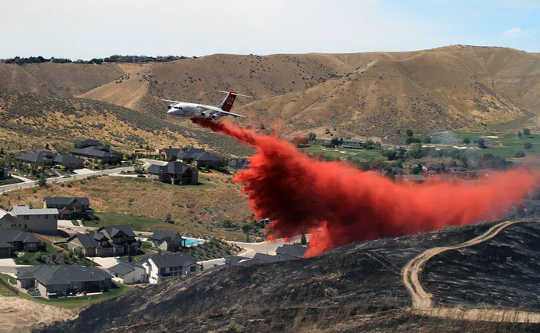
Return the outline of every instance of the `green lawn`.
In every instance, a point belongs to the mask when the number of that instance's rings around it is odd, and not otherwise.
[[[381,154],[381,150],[354,149],[350,149],[338,147],[339,148],[333,148],[325,147],[321,145],[314,145],[304,148],[298,149],[310,155],[315,157],[319,157],[325,159],[348,159],[346,158],[364,159],[368,160],[373,159],[385,159]]]
[[[22,292],[18,292],[12,287],[7,287],[0,282],[0,296],[18,296],[35,302],[72,310],[78,310],[93,304],[99,303],[131,292],[135,290],[135,288],[122,285],[119,285],[100,295],[87,296],[72,298],[50,299],[50,300],[40,297],[34,297]],[[0,274],[0,279],[9,284],[13,278],[4,274]]]
[[[6,179],[1,179],[0,182],[0,186],[14,184],[24,182],[16,178],[11,177]]]
[[[99,227],[103,226],[120,225],[127,225],[131,226],[133,230],[142,231],[151,231],[155,229],[155,227],[166,224],[162,220],[153,218],[135,216],[112,213],[99,212],[95,214],[99,219],[99,221],[84,221],[84,226]]]
[[[472,144],[473,139],[482,137],[484,140],[487,147],[486,149],[482,149],[483,152],[506,158],[514,157],[518,151],[522,151],[529,155],[536,155],[540,154],[540,135],[533,133],[529,136],[523,136],[520,139],[516,133],[498,133],[494,132],[490,133],[455,133],[461,145],[465,137],[470,138],[472,147],[477,145]],[[523,146],[527,143],[530,143],[532,147],[527,149]]]
[[[12,279],[10,276],[2,274],[0,274],[0,296],[17,296],[17,291],[13,286],[12,288],[8,279]]]
[[[95,263],[85,258],[80,258],[67,253],[62,253],[50,244],[46,243],[46,247],[44,251],[32,252],[24,252],[23,256],[15,258],[16,264],[23,265],[29,265],[52,264],[78,264],[88,266],[95,266]],[[44,262],[39,260],[40,257],[45,255],[54,255],[63,257],[50,262]]]

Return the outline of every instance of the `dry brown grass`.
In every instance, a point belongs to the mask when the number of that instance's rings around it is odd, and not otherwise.
[[[233,176],[217,173],[200,173],[199,180],[202,185],[182,186],[165,184],[145,179],[114,177],[102,177],[81,182],[79,181],[63,186],[57,184],[42,188],[31,189],[13,192],[0,196],[0,205],[5,208],[21,203],[32,204],[33,207],[43,207],[43,197],[54,196],[78,196],[89,197],[93,210],[105,212],[149,217],[164,220],[169,212],[177,225],[161,223],[155,227],[177,230],[194,235],[232,239],[243,239],[241,231],[227,231],[222,226],[222,222],[226,219],[238,223],[248,220],[251,215],[245,197],[240,194],[240,186],[229,182]]]

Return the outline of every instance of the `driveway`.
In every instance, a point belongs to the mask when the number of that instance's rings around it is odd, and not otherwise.
[[[119,260],[117,258],[113,257],[87,257],[87,259],[88,259],[99,265],[103,268],[107,269],[114,266],[118,264]]]
[[[47,179],[47,184],[69,182],[75,180],[79,180],[88,178],[94,176],[98,176],[118,174],[122,172],[132,171],[135,169],[131,167],[122,167],[111,169],[101,170],[97,170],[81,169],[77,171],[85,170],[81,174],[77,174],[66,177],[52,177]],[[23,183],[12,184],[0,186],[0,194],[16,190],[31,188],[38,186],[38,182],[27,179],[26,178],[18,176],[14,178],[20,179],[24,181]]]

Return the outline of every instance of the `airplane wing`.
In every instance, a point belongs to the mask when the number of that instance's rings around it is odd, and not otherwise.
[[[201,109],[210,111],[221,114],[222,115],[229,115],[231,116],[245,118],[245,116],[238,114],[221,110],[221,109],[214,107],[207,107],[200,105],[199,108]]]
[[[230,112],[222,111],[217,111],[221,114],[228,115],[232,116],[237,117],[245,118],[245,116],[238,114]]]
[[[179,101],[177,101],[165,99],[161,99],[161,100],[171,103],[182,103]]]

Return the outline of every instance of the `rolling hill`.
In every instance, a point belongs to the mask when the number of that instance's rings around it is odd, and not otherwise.
[[[217,104],[223,96],[217,90],[232,89],[254,96],[253,99],[239,99],[235,110],[250,116],[242,124],[254,127],[272,127],[277,119],[281,121],[283,134],[312,131],[323,136],[331,131],[333,135],[348,137],[372,135],[392,140],[397,139],[397,130],[411,129],[421,133],[452,129],[483,130],[510,130],[527,126],[532,128],[540,126],[540,55],[506,48],[455,45],[441,48],[409,52],[387,52],[336,54],[282,54],[265,56],[220,54],[161,63],[131,64],[59,64],[51,63],[16,65],[12,64],[0,64],[0,87],[6,94],[29,93],[47,97],[93,100],[112,104],[150,116],[147,120],[147,124],[164,122],[181,130],[177,131],[178,138],[186,131],[193,133],[192,140],[199,141],[197,129],[187,122],[164,118],[163,111],[166,105],[159,97],[213,104]]]
[[[415,256],[430,248],[463,242],[483,233],[494,224],[480,224],[406,237],[370,241],[339,248],[317,257],[283,262],[243,266],[224,267],[185,279],[173,279],[85,309],[74,321],[49,326],[39,332],[167,332],[181,329],[196,332],[457,332],[536,332],[540,324],[526,323],[454,320],[437,318],[414,313],[410,310],[411,300],[401,280],[401,268]],[[427,277],[428,289],[443,301],[457,303],[462,306],[481,306],[486,309],[537,308],[537,301],[531,299],[531,294],[537,295],[538,265],[527,265],[537,260],[538,248],[535,244],[538,232],[537,221],[509,228],[503,234],[477,247],[467,248],[460,252],[433,258],[431,263],[422,274]],[[503,259],[489,265],[486,264],[486,254]],[[510,285],[509,291],[499,287]],[[443,269],[446,263],[451,270]]]

